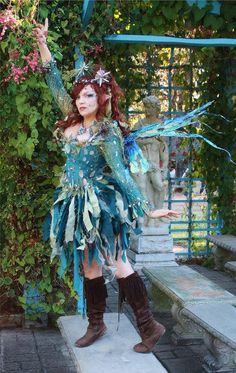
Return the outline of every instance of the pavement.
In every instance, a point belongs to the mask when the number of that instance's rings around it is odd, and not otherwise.
[[[77,371],[66,345],[58,329],[54,328],[16,328],[12,329],[2,329],[0,332],[0,373],[75,373]],[[201,363],[206,350],[205,345],[179,346],[174,345],[171,341],[170,336],[174,321],[170,313],[154,313],[155,318],[166,326],[167,332],[155,347],[154,354],[166,369],[170,373],[202,373]],[[212,270],[196,265],[191,265],[192,268],[218,284],[223,288],[236,295],[236,280],[226,273]],[[116,281],[108,284],[108,293],[107,312],[117,312],[117,290]],[[135,326],[134,317],[129,306],[125,304],[124,311],[126,315]]]

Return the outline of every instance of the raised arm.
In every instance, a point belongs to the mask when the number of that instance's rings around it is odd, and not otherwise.
[[[46,71],[45,76],[46,81],[48,85],[57,104],[62,112],[66,116],[72,109],[72,100],[71,98],[65,89],[62,80],[61,75],[58,69],[55,61],[51,54],[51,53],[47,45],[47,40],[46,40],[48,32],[48,19],[46,18],[44,25],[37,25],[34,31],[37,41],[42,61]]]

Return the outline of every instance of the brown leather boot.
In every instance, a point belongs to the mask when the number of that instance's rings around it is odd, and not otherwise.
[[[141,353],[146,353],[151,352],[158,340],[164,335],[165,331],[165,327],[161,324],[156,321],[155,320],[149,307],[149,303],[145,286],[142,280],[138,274],[135,272],[125,278],[118,279],[119,289],[119,299],[122,304],[123,299],[129,303],[132,308],[136,318],[137,323],[140,333],[142,341],[134,346],[134,351]],[[121,303],[120,306],[121,309]]]
[[[97,278],[89,280],[90,279],[85,278],[85,294],[87,305],[87,313],[89,324],[86,332],[84,336],[79,339],[75,342],[75,346],[80,348],[85,347],[90,345],[94,342],[100,337],[104,335],[107,329],[103,321],[103,315],[105,311],[106,305],[107,290],[103,276]]]

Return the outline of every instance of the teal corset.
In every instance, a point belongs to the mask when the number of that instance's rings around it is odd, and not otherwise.
[[[79,152],[71,152],[67,153],[67,159],[64,168],[63,178],[61,180],[61,184],[64,189],[68,190],[72,189],[81,188],[87,183],[92,183],[92,181],[101,178],[103,174],[103,170],[106,164],[104,157],[101,153],[96,145],[90,144],[79,148]],[[68,148],[70,148],[73,146],[68,144],[64,145]],[[78,149],[78,144],[76,149]]]

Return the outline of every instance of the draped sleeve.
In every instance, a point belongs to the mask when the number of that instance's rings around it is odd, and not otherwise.
[[[69,115],[67,114],[72,111],[72,100],[70,96],[65,89],[64,84],[63,84],[60,72],[57,67],[56,60],[52,57],[50,61],[45,64],[44,63],[45,75],[45,79],[58,106],[64,115],[65,116]]]
[[[107,132],[104,139],[101,143],[101,148],[107,163],[112,172],[112,176],[114,177],[121,188],[127,196],[129,201],[129,206],[133,208],[136,216],[143,216],[145,212],[147,214],[151,209],[150,204],[146,197],[143,196],[137,185],[133,179],[127,166],[124,159],[123,139],[119,129],[115,124],[111,123],[107,125]]]

